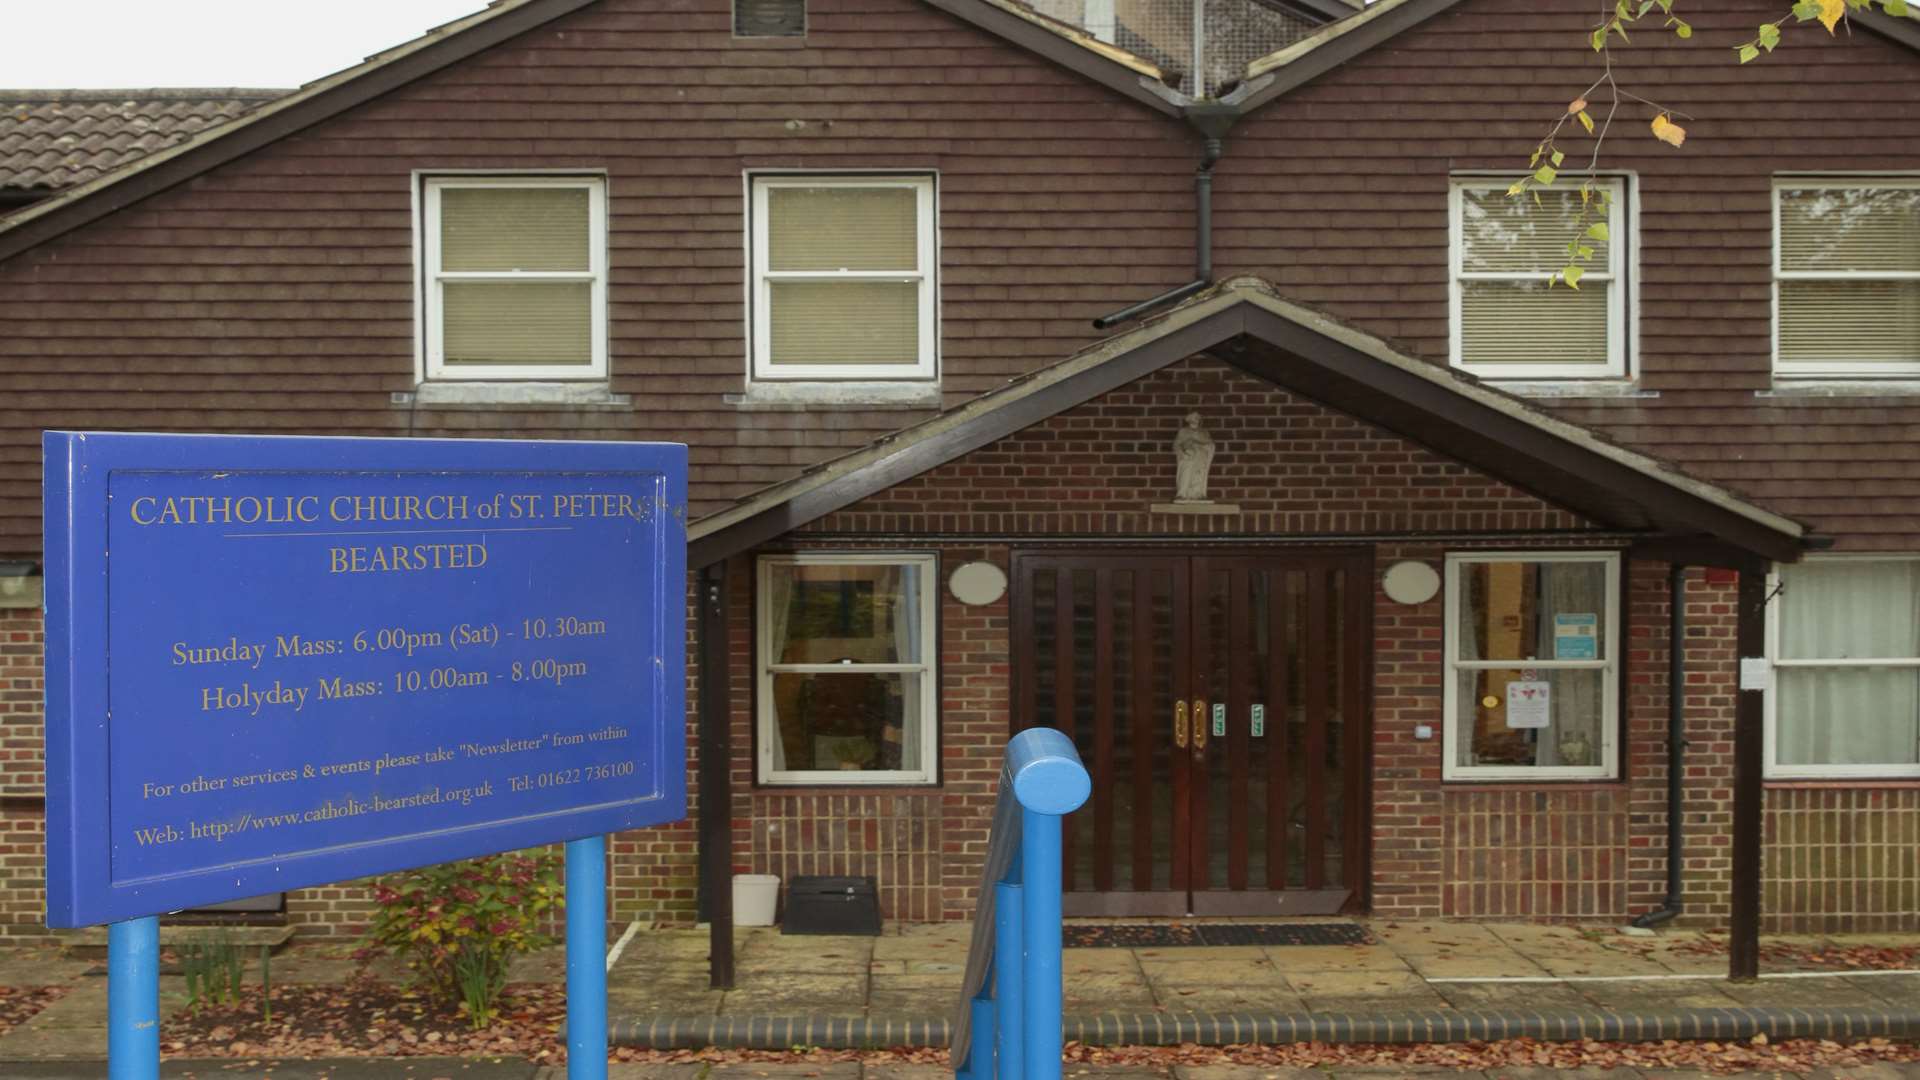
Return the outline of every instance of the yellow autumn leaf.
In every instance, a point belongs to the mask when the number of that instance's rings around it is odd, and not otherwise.
[[[1684,128],[1672,122],[1666,113],[1655,117],[1651,124],[1652,134],[1658,139],[1675,147],[1680,147],[1685,142],[1686,132]]]
[[[1818,16],[1821,23],[1833,34],[1837,24],[1844,15],[1847,7],[1846,0],[1819,0],[1820,11]]]

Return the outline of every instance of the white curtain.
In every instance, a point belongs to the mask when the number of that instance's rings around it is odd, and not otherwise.
[[[768,650],[761,663],[774,664],[783,660],[786,650],[795,569],[789,564],[775,563],[769,566],[767,576],[768,588],[761,600],[766,612],[768,632]],[[772,770],[785,770],[784,734],[780,728],[776,702],[763,703],[762,707],[776,712],[773,730],[764,736],[772,741]]]
[[[920,566],[911,565],[892,568],[890,576],[897,576],[899,587],[895,590],[894,627],[895,660],[902,663],[919,663],[926,659],[921,653]],[[923,693],[922,675],[906,674],[901,677],[901,757],[899,768],[918,771],[923,765],[922,697]]]
[[[1778,761],[1783,764],[1911,764],[1920,761],[1920,666],[1852,668],[1782,666],[1777,672],[1776,739]],[[1779,660],[1920,658],[1920,561],[1830,560],[1783,567],[1779,619]]]

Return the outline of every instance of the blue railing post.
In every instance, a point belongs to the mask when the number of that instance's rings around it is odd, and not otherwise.
[[[159,1073],[159,930],[157,917],[145,917],[109,924],[108,1043],[110,1080],[157,1080]]]
[[[596,836],[567,843],[565,853],[568,1080],[606,1080],[608,1071],[607,1048],[605,836]]]
[[[1063,1009],[1061,896],[1062,816],[1023,808],[1022,842],[1024,971],[1025,1053],[1024,1070],[1010,1077],[1003,1064],[1001,1080],[1060,1080],[1062,1069],[1062,1013]]]
[[[962,1003],[951,1058],[958,1076],[967,1080],[1062,1080],[1062,817],[1083,805],[1091,790],[1090,778],[1071,740],[1056,729],[1038,728],[1019,733],[1008,745],[985,866]]]
[[[994,1003],[996,1038],[992,1043],[976,1043],[976,1054],[991,1053],[996,1080],[1021,1080],[1025,1070],[1025,1034],[1028,1015],[1023,1009],[1025,973],[1023,954],[1025,948],[1023,887],[1021,883],[1004,881],[995,885],[995,954]]]

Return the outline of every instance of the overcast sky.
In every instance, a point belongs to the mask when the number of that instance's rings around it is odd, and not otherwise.
[[[484,0],[69,0],[0,0],[0,88],[295,87],[361,62],[368,55],[409,40],[427,29],[486,7]]]

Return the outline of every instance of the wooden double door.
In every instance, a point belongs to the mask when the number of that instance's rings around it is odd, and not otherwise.
[[[1093,795],[1064,829],[1065,912],[1080,915],[1185,915],[1328,914],[1362,905],[1365,883],[1371,559],[1367,552],[1220,554],[1023,552],[1014,554],[1014,727],[1053,726],[1072,736],[1093,777]]]

